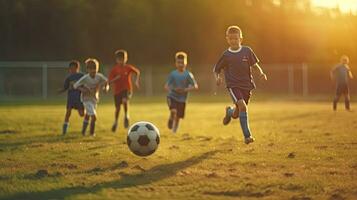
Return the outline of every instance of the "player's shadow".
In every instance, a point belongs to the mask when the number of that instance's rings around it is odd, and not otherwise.
[[[186,160],[173,163],[169,164],[165,164],[156,166],[144,172],[137,174],[131,175],[129,174],[124,176],[120,179],[115,181],[101,183],[91,187],[81,186],[62,188],[45,191],[31,192],[19,193],[1,198],[0,199],[37,199],[35,200],[44,199],[63,199],[75,195],[94,193],[107,188],[114,189],[120,189],[133,187],[150,184],[172,176],[176,175],[178,171],[182,170],[191,166],[199,163],[204,160],[209,158],[218,152],[217,150],[204,153],[201,155],[192,157]]]

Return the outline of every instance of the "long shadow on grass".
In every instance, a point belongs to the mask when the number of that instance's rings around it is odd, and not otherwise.
[[[4,197],[0,197],[0,199],[59,199],[63,199],[75,195],[94,193],[107,188],[114,189],[120,189],[133,187],[137,186],[150,184],[161,180],[175,175],[178,171],[199,163],[204,160],[209,158],[219,151],[210,151],[201,155],[192,157],[186,160],[173,163],[169,164],[165,164],[156,166],[144,172],[137,174],[124,176],[120,179],[115,181],[101,183],[94,186],[84,187],[86,186],[79,186],[66,188],[62,188],[45,191],[20,193]]]
[[[86,138],[85,139],[87,140],[83,140],[83,136],[79,134],[74,134],[72,135],[65,136],[57,135],[43,135],[31,137],[16,138],[10,140],[16,140],[16,142],[0,142],[0,148],[6,150],[12,150],[20,148],[20,147],[39,143],[39,144],[44,143],[44,144],[49,143],[55,143],[60,142],[69,143],[74,141],[78,141],[76,140],[79,139],[83,142],[94,142],[98,140],[90,140]]]

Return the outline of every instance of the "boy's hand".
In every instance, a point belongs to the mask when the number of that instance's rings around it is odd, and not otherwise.
[[[140,87],[140,85],[139,80],[136,80],[135,84],[138,90]]]
[[[267,77],[265,73],[262,72],[260,75],[260,78],[266,81],[267,81]]]
[[[217,86],[220,86],[221,85],[223,81],[221,77],[219,76],[217,77],[216,78],[216,82]]]

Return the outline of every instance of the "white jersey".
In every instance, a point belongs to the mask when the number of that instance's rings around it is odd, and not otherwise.
[[[89,89],[89,92],[82,92],[81,94],[81,98],[82,102],[87,101],[92,101],[97,102],[99,99],[99,89],[107,82],[107,78],[102,74],[101,73],[97,73],[93,79],[89,74],[84,75],[81,79],[79,79],[73,86],[73,88],[76,89],[81,86],[83,86]]]

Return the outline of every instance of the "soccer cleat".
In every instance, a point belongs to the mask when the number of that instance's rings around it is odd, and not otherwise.
[[[174,120],[170,119],[168,121],[168,128],[171,130],[173,127],[173,121]]]
[[[224,118],[223,119],[223,125],[228,125],[230,123],[231,119],[232,115],[231,117],[230,110],[234,108],[231,107],[229,106],[227,107],[226,108],[226,113]]]
[[[250,137],[244,139],[245,144],[247,144],[251,143],[255,141],[255,139],[256,138]]]
[[[117,127],[117,123],[114,123],[112,126],[111,131],[114,133],[116,131]]]
[[[130,118],[126,117],[124,119],[124,127],[127,129],[129,126],[129,119]]]

